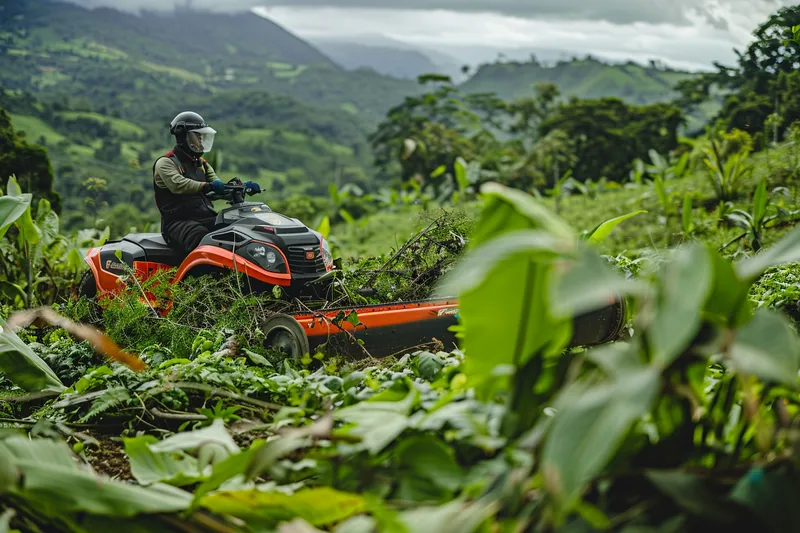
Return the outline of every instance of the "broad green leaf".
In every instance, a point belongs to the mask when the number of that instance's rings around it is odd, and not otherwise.
[[[40,512],[51,517],[60,517],[67,514],[81,512],[119,518],[128,518],[143,514],[172,513],[187,509],[191,498],[189,493],[167,485],[155,485],[145,488],[100,477],[80,467],[73,459],[69,446],[65,442],[42,439],[31,440],[27,437],[13,437],[0,441],[0,454],[12,458],[13,463],[20,473],[19,483],[11,493],[24,500]]]
[[[638,346],[622,342],[617,342],[593,348],[588,351],[586,357],[605,372],[610,378],[617,378],[636,370],[642,369],[644,365],[640,357]]]
[[[308,436],[301,435],[297,436],[285,436],[269,441],[252,454],[249,461],[245,464],[241,473],[249,480],[261,475],[282,458],[298,450],[313,444],[313,440]]]
[[[552,311],[555,316],[568,317],[570,318],[611,305],[621,297],[644,291],[645,286],[634,281],[628,280],[617,274],[609,264],[593,248],[582,246],[579,251],[579,258],[575,261],[565,262],[566,266],[556,270],[550,284],[551,290]],[[566,272],[561,272],[562,268],[566,268]]]
[[[345,430],[348,435],[360,437],[362,440],[361,445],[374,455],[380,452],[400,435],[407,428],[409,415],[413,406],[416,402],[419,394],[414,387],[401,401],[376,401],[372,400],[358,403],[335,412],[336,419],[356,426]]]
[[[800,520],[800,506],[797,505],[800,483],[797,472],[790,468],[765,469],[760,467],[755,467],[738,482],[729,495],[730,500],[740,504],[747,508],[759,521],[762,527],[760,531],[767,533],[782,533],[796,530]]]
[[[17,197],[23,195],[22,190],[15,176],[12,175],[8,180],[7,187],[6,191],[8,196]]]
[[[335,183],[331,183],[330,185],[329,183],[329,195],[334,205],[338,205],[340,202],[340,196],[339,191]]]
[[[738,262],[736,265],[736,270],[741,279],[749,283],[753,282],[767,270],[773,267],[791,263],[800,262],[800,227],[793,230],[774,245],[756,255]]]
[[[756,312],[752,320],[737,331],[730,353],[732,364],[736,370],[745,374],[755,376],[765,381],[782,384],[794,388],[798,386],[798,371],[800,371],[800,343],[790,321],[780,313],[763,309]]]
[[[767,208],[769,201],[768,193],[767,192],[766,179],[762,178],[759,183],[754,194],[753,203],[753,217],[756,227],[760,226],[763,219],[766,215]]]
[[[682,228],[685,233],[689,233],[693,229],[692,214],[692,199],[688,194],[684,196],[684,200],[682,212]]]
[[[402,512],[400,518],[403,524],[407,527],[409,532],[464,533],[476,533],[480,531],[487,531],[480,527],[484,522],[499,511],[499,506],[497,502],[479,500],[468,504],[458,499],[438,507],[422,507]]]
[[[632,424],[638,419],[650,411],[659,393],[660,371],[656,368],[648,367],[624,373],[615,382],[590,385],[579,382],[564,390],[556,403],[557,411],[545,441],[542,456],[542,470],[547,488],[564,509],[571,507],[576,501],[586,484],[601,472],[608,463]]]
[[[216,444],[222,447],[227,454],[239,453],[241,451],[239,447],[227,431],[224,423],[222,419],[215,419],[211,425],[194,431],[177,433],[168,438],[148,446],[155,452],[163,452],[168,453],[186,451],[197,451],[210,444]]]
[[[449,498],[460,488],[465,476],[464,469],[457,463],[452,449],[434,436],[419,436],[404,440],[398,444],[394,451],[394,456],[398,462],[399,468],[398,474],[400,486],[396,498],[404,500],[424,501],[428,499]]]
[[[316,230],[326,239],[327,239],[330,233],[331,226],[330,223],[330,219],[326,214],[323,218]]]
[[[0,516],[0,533],[16,533],[20,530],[13,529],[15,530],[10,530],[10,523],[16,514],[16,511],[12,508],[7,508]]]
[[[21,304],[23,307],[27,296],[22,287],[8,281],[0,281],[0,293],[6,300],[11,302],[12,305]]]
[[[739,279],[731,262],[723,257],[715,250],[709,249],[713,271],[713,287],[704,312],[706,320],[723,328],[738,328],[750,320],[752,304],[748,297],[749,285]]]
[[[24,213],[30,209],[31,195],[23,196],[4,196],[0,197],[0,239],[5,235],[10,227],[16,223],[19,218],[23,216]]]
[[[572,332],[570,319],[557,319],[551,315],[550,284],[553,259],[557,257],[559,242],[541,231],[524,230],[505,235],[470,251],[444,281],[439,293],[458,295],[460,320],[465,330],[463,349],[468,354],[465,363],[465,373],[473,378],[487,379],[497,365],[522,365],[534,355],[559,352],[568,345]]]
[[[648,213],[644,210],[634,212],[602,222],[591,231],[588,236],[588,241],[593,244],[598,244],[607,238],[618,225],[632,218],[641,214]]]
[[[339,210],[339,214],[346,223],[351,224],[355,223],[355,219],[346,209],[342,208],[340,209]]]
[[[460,189],[465,189],[470,186],[470,182],[467,176],[468,165],[464,159],[458,156],[454,164],[456,181]]]
[[[503,234],[523,229],[540,229],[551,233],[554,239],[574,243],[576,236],[573,230],[542,203],[524,192],[495,183],[487,183],[481,187],[481,194],[486,202],[470,239],[471,246],[476,247]]]
[[[668,192],[666,187],[664,183],[660,177],[656,177],[653,183],[654,188],[664,211],[666,215],[670,215],[673,211],[671,200],[671,196]]]
[[[436,178],[444,174],[447,170],[447,166],[445,165],[441,165],[435,169],[430,175],[430,177],[435,179]]]
[[[69,270],[73,272],[76,272],[84,268],[85,262],[83,256],[78,248],[72,247],[67,255],[66,261],[66,265]]]
[[[646,476],[656,487],[660,491],[671,498],[683,509],[693,515],[713,520],[714,522],[731,526],[746,518],[742,509],[716,495],[703,483],[702,479],[694,475],[678,471],[648,471]]]
[[[425,379],[429,381],[434,381],[439,372],[444,366],[444,362],[441,357],[435,354],[427,352],[419,354],[416,360],[416,367],[420,375]]]
[[[341,492],[329,487],[316,487],[291,494],[262,492],[258,490],[219,492],[207,495],[201,501],[201,506],[215,513],[233,516],[249,522],[272,525],[299,517],[314,526],[324,526],[336,523],[363,512],[366,506],[363,498],[356,494]]]
[[[134,438],[123,438],[125,451],[130,460],[131,473],[140,485],[149,485],[160,482],[178,486],[190,485],[202,479],[202,474],[199,469],[197,459],[182,452],[154,452],[149,445],[159,442],[155,436],[145,435]]]
[[[662,368],[670,365],[700,330],[702,311],[712,289],[713,273],[708,249],[701,245],[691,245],[674,253],[668,263],[661,269],[660,276],[661,285],[656,310],[646,333],[650,346],[652,360]]]
[[[192,507],[196,506],[202,497],[224,485],[228,486],[232,480],[238,478],[243,483],[247,482],[246,472],[248,468],[252,463],[255,455],[266,443],[262,440],[258,440],[253,442],[248,449],[237,454],[233,454],[226,459],[213,465],[212,472],[207,478],[194,492],[194,498],[192,503]],[[234,488],[242,488],[238,486]]]
[[[65,387],[50,367],[23,342],[8,326],[4,320],[0,319],[0,372],[15,385],[29,392],[50,391],[59,392],[63,391]]]
[[[535,230],[520,230],[500,237],[467,252],[464,257],[442,281],[436,291],[437,295],[450,296],[477,289],[496,275],[497,270],[508,263],[515,266],[522,264],[526,258],[533,261],[554,262],[562,253],[572,251],[563,247],[547,233]],[[517,285],[524,283],[524,278],[517,278]]]
[[[19,229],[21,241],[31,246],[39,243],[42,239],[42,232],[33,221],[30,208],[27,208],[15,222],[16,227]]]

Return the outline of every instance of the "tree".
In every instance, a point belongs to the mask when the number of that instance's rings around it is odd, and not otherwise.
[[[481,122],[479,116],[471,110],[448,76],[432,74],[418,77],[420,85],[433,85],[432,89],[419,96],[406,97],[404,102],[390,110],[387,117],[370,137],[375,156],[375,165],[386,174],[391,168],[399,164],[403,182],[415,180],[426,184],[431,175],[443,165],[450,171],[457,157],[467,157],[472,150],[469,138],[474,132],[480,131]],[[482,100],[481,98],[472,102],[484,103],[489,102],[488,110],[497,104],[494,100]]]
[[[14,131],[9,114],[4,110],[0,108],[0,177],[15,175],[24,192],[30,192],[33,196],[33,203],[37,206],[39,200],[43,198],[49,201],[54,212],[60,215],[61,205],[61,198],[53,189],[53,170],[45,148],[27,142],[23,133]]]
[[[755,30],[753,40],[744,52],[736,51],[739,65],[732,67],[716,64],[717,72],[701,76],[692,81],[685,81],[677,87],[682,94],[677,103],[685,107],[693,106],[708,98],[712,87],[717,86],[730,92],[723,107],[715,119],[728,130],[740,129],[754,136],[762,136],[769,116],[774,113],[780,116],[782,125],[774,133],[778,140],[782,139],[789,124],[800,118],[800,104],[796,99],[797,89],[800,84],[800,42],[796,37],[794,29],[800,24],[800,4],[779,9]]]
[[[668,153],[678,146],[677,129],[685,122],[680,108],[671,104],[658,104],[646,106],[631,106],[616,98],[603,98],[592,100],[582,100],[572,99],[569,103],[560,105],[539,127],[539,135],[545,136],[556,130],[562,130],[574,144],[576,161],[573,171],[576,179],[580,181],[591,180],[595,181],[605,177],[612,181],[622,181],[629,173],[636,158],[644,158],[652,148],[661,153]]]

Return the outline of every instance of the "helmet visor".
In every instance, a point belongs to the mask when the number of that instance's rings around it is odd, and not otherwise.
[[[213,146],[215,134],[217,133],[212,127],[205,127],[200,129],[190,131],[187,135],[187,141],[192,150],[198,153],[205,153],[210,152]]]

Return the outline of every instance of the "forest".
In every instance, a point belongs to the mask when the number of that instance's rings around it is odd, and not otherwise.
[[[210,29],[208,77],[196,80],[170,62],[198,46],[175,42],[173,58],[144,42],[137,22],[110,10],[91,11],[55,2],[53,14],[27,1],[1,7],[0,38],[0,532],[241,532],[646,533],[798,530],[797,496],[800,485],[800,226],[800,101],[800,6],[781,8],[760,24],[736,64],[693,76],[656,66],[606,65],[590,58],[548,67],[532,62],[487,64],[463,85],[438,72],[422,75],[415,84],[366,71],[344,72],[282,29],[261,36],[252,19],[229,16],[243,29],[228,46],[270,49],[272,67],[321,80],[320,97],[288,91],[279,75],[271,86],[255,86],[264,57],[232,54]],[[192,277],[171,285],[174,268],[145,278],[119,254],[124,284],[115,293],[86,295],[87,252],[132,232],[159,232],[151,182],[151,161],[171,147],[162,122],[177,102],[213,112],[219,141],[207,157],[223,178],[257,179],[265,192],[253,198],[311,228],[328,244],[333,267],[325,276],[335,296],[316,308],[282,290],[250,291],[243,272]],[[264,327],[275,315],[305,313],[342,331],[360,331],[365,307],[442,298],[457,297],[455,347],[436,339],[381,358],[356,341],[359,358],[338,352],[328,343],[294,357],[267,342]],[[558,81],[569,68],[629,80],[647,71],[638,93],[599,94]],[[582,345],[576,316],[602,309],[615,300],[622,314],[612,339]],[[216,74],[228,54],[244,81]],[[187,85],[179,96],[166,88],[177,75]],[[97,30],[99,20],[114,20],[119,32]],[[50,17],[82,14],[54,29]],[[120,95],[118,106],[104,92],[113,81]],[[141,76],[148,67],[165,75]]]

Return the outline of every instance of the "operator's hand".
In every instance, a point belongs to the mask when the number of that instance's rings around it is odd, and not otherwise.
[[[252,195],[256,194],[261,193],[261,191],[260,187],[257,183],[249,181],[244,184],[246,193],[252,196]]]
[[[223,194],[225,190],[225,185],[220,179],[216,179],[211,182],[206,183],[203,190],[204,193],[213,192],[217,194]]]

